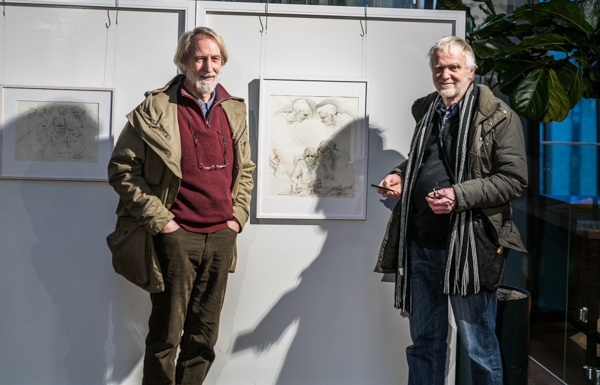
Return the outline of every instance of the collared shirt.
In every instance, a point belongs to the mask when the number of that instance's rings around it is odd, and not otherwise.
[[[458,102],[453,103],[448,107],[446,107],[444,102],[441,98],[435,107],[435,110],[442,119],[441,122],[442,127],[450,120],[458,110]]]
[[[197,98],[192,92],[190,92],[184,84],[184,88],[188,94],[194,98],[198,101],[203,113],[205,117],[208,115],[208,110],[209,112],[214,102],[216,93],[214,92],[213,92],[211,97],[208,102],[204,102],[201,98]]]
[[[208,114],[208,111],[211,109],[215,99],[215,92],[213,92],[211,97],[208,102],[205,103],[202,99],[198,98],[197,99],[200,105],[205,116],[205,118]]]

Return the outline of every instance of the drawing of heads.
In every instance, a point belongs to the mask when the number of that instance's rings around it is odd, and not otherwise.
[[[327,126],[335,126],[336,122],[337,108],[334,104],[326,103],[328,104],[324,104],[317,108],[317,111],[321,120],[321,122]]]
[[[35,116],[37,113],[37,109],[34,107],[30,107],[28,111],[28,117],[31,118],[35,117]]]
[[[62,117],[58,116],[53,119],[53,124],[55,131],[59,134],[64,134],[67,127],[65,119]]]
[[[79,120],[80,120],[84,119],[86,112],[84,106],[80,105],[76,105],[72,107],[71,108],[71,112],[74,117]],[[59,110],[60,112],[60,107]]]
[[[317,150],[309,147],[305,149],[303,156],[305,162],[309,167],[313,167],[316,165],[317,157]]]

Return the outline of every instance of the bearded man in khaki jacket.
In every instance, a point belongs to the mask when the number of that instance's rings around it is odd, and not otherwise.
[[[214,347],[217,339],[220,316],[229,271],[234,271],[236,260],[236,238],[249,217],[249,206],[253,184],[252,175],[255,165],[250,159],[244,99],[231,96],[219,83],[221,67],[227,62],[228,54],[222,38],[210,28],[199,27],[182,35],[174,60],[181,73],[162,88],[147,93],[145,101],[127,116],[128,121],[116,145],[109,164],[109,181],[120,197],[116,230],[106,238],[113,254],[113,265],[118,273],[151,293],[152,306],[145,352],[143,384],[201,384],[215,358]],[[181,350],[175,363],[178,346]]]

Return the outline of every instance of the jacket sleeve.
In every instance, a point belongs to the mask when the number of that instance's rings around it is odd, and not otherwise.
[[[492,136],[485,140],[492,143],[491,151],[482,146],[480,151],[485,152],[474,160],[484,162],[487,157],[490,162],[490,174],[481,178],[475,178],[452,186],[455,190],[457,206],[455,210],[459,212],[475,208],[496,207],[507,203],[519,197],[527,185],[527,167],[523,132],[519,117],[512,110],[505,120],[487,134]]]
[[[252,173],[256,166],[251,159],[251,152],[248,137],[248,131],[247,122],[245,122],[244,132],[241,135],[239,144],[240,148],[241,159],[237,160],[237,164],[241,169],[240,171],[239,190],[233,202],[233,215],[240,225],[240,232],[242,231],[249,217],[249,208],[252,190],[254,185]]]
[[[108,169],[109,184],[113,187],[120,197],[122,203],[130,214],[137,220],[138,224],[152,235],[156,235],[174,216],[154,193],[145,179],[143,174],[144,164],[146,160],[147,145],[131,124],[127,123],[116,144],[109,162]]]
[[[406,175],[406,171],[408,164],[408,160],[406,160],[397,166],[389,172],[388,173],[387,175],[394,174],[400,175],[404,177],[405,173]]]

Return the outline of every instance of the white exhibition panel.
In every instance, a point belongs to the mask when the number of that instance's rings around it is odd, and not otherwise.
[[[196,24],[215,28],[225,39],[231,58],[224,68],[222,82],[231,94],[244,97],[248,105],[250,139],[256,161],[259,130],[259,78],[366,78],[369,82],[367,109],[369,130],[367,183],[377,183],[393,167],[406,158],[413,127],[410,106],[413,100],[433,90],[426,53],[435,40],[464,30],[464,13],[370,8],[365,24],[363,8],[269,4],[267,19],[264,4],[155,0],[119,1],[118,20],[114,1],[59,1],[17,2],[6,4],[6,16],[0,18],[2,39],[0,83],[9,85],[108,88],[115,89],[114,138],[125,124],[125,115],[142,100],[144,91],[163,86],[176,72],[172,59],[179,35]],[[206,384],[406,384],[405,348],[410,344],[407,322],[393,308],[393,285],[372,272],[390,210],[369,187],[366,198],[367,217],[365,221],[326,220],[256,219],[255,213],[238,240],[239,261],[236,273],[231,275],[223,311],[216,359]],[[3,343],[0,349],[0,371],[6,384],[139,384],[149,306],[149,296],[114,273],[104,238],[114,226],[117,196],[105,182],[0,180],[0,209],[3,219],[0,233],[3,267],[0,273]],[[367,33],[362,37],[361,18]],[[268,29],[261,34],[261,21]]]

